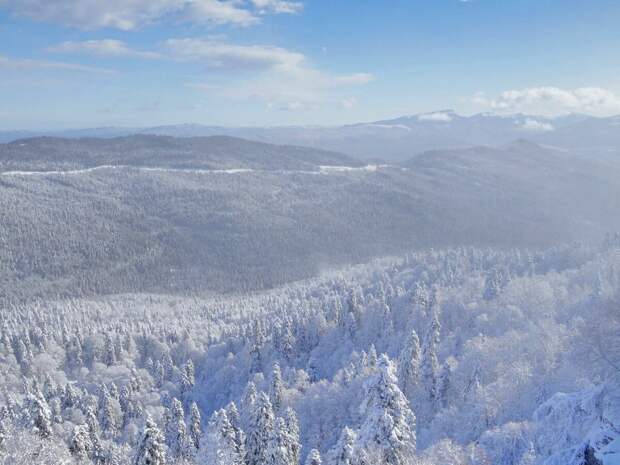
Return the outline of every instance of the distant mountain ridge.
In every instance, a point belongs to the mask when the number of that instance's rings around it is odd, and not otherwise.
[[[30,298],[34,289],[61,295],[83,295],[137,291],[151,292],[228,291],[268,288],[319,274],[324,270],[420,248],[457,246],[538,247],[579,240],[600,239],[606,232],[620,230],[620,157],[595,157],[521,140],[502,145],[426,151],[400,164],[369,166],[346,155],[309,148],[265,144],[226,136],[179,138],[144,134],[110,139],[86,139],[33,138],[0,145],[0,237],[6,254],[0,261],[0,300]]]
[[[518,139],[527,139],[539,143],[565,148],[596,151],[613,149],[620,150],[620,116],[597,117],[580,114],[572,114],[553,118],[521,114],[507,116],[488,113],[462,116],[450,109],[435,112],[406,116],[378,121],[337,126],[226,127],[195,124],[188,124],[135,128],[109,127],[42,132],[16,131],[0,131],[0,142],[9,142],[28,137],[51,136],[70,138],[98,137],[111,138],[140,134],[186,137],[230,136],[268,143],[301,146],[343,153],[359,159],[370,160],[400,161],[408,159],[421,152],[438,149],[450,149],[484,145],[502,145]]]
[[[230,169],[295,170],[316,170],[321,165],[359,166],[360,162],[342,154],[312,148],[274,145],[226,136],[190,137],[181,138],[159,135],[140,134],[111,138],[85,138],[75,139],[44,136],[18,140],[7,144],[0,144],[0,172],[15,171],[73,170],[105,166],[123,166],[213,170]]]

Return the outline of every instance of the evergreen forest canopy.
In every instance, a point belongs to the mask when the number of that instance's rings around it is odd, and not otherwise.
[[[586,153],[519,140],[505,145],[425,151],[403,161],[371,162],[316,148],[274,145],[221,136],[179,138],[143,134],[110,139],[33,138],[0,144],[0,464],[177,465],[618,465],[620,458],[620,234],[620,164],[614,152]]]

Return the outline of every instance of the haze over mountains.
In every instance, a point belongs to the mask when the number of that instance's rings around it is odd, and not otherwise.
[[[224,135],[277,144],[297,145],[345,153],[356,158],[369,160],[401,161],[427,150],[469,147],[479,145],[502,145],[517,139],[526,139],[543,144],[565,148],[595,151],[619,150],[620,144],[620,116],[602,117],[574,114],[552,118],[519,114],[507,116],[485,113],[462,117],[449,109],[435,112],[373,122],[329,127],[298,126],[280,127],[224,127],[192,124],[139,128],[112,127],[68,130],[54,132],[0,131],[0,142],[8,142],[27,137],[46,135],[71,138],[90,137],[110,138],[139,134],[162,135],[180,137],[197,137]]]
[[[33,138],[0,145],[0,235],[6,253],[1,261],[2,293],[6,298],[27,297],[33,294],[91,294],[135,291],[235,291],[267,288],[315,275],[324,270],[418,248],[456,246],[539,247],[578,240],[602,238],[606,232],[620,230],[620,159],[609,152],[595,156],[542,146],[522,140],[501,146],[428,151],[400,163],[368,165],[346,155],[310,148],[272,145],[224,136],[185,138],[143,135],[103,139]]]

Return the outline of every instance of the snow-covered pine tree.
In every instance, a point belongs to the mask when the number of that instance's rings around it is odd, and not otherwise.
[[[286,421],[279,416],[275,421],[269,439],[267,447],[265,465],[298,465],[298,461],[294,461],[296,453],[299,449],[299,445],[296,439],[290,433],[287,429]]]
[[[235,431],[229,420],[225,409],[221,409],[214,412],[210,419],[204,436],[201,440],[201,446],[197,458],[198,465],[243,465],[245,452],[243,448],[239,448],[236,439]]]
[[[439,364],[437,354],[437,347],[440,341],[439,338],[441,328],[438,317],[438,310],[436,306],[431,307],[431,316],[427,332],[422,349],[421,365],[420,370],[420,375],[421,383],[426,395],[426,400],[433,406],[437,398]]]
[[[1,414],[0,417],[0,452],[2,451],[5,445],[6,439],[7,441],[8,435],[7,428],[5,424],[4,418]]]
[[[357,435],[353,430],[346,426],[345,426],[342,431],[338,441],[328,454],[328,465],[353,465],[355,457],[354,458],[355,444],[357,439]]]
[[[420,366],[421,350],[418,336],[416,331],[412,330],[410,335],[407,339],[406,343],[401,352],[398,361],[398,375],[399,385],[401,389],[409,399],[412,399],[413,392],[419,382],[420,376]]]
[[[114,365],[116,362],[116,355],[114,349],[114,344],[110,333],[106,333],[104,342],[103,357],[102,361],[108,366]]]
[[[280,365],[276,362],[273,366],[271,381],[270,392],[270,398],[274,411],[277,412],[281,409],[283,401],[284,389],[281,372]]]
[[[153,420],[148,416],[146,417],[143,433],[134,458],[133,465],[166,465],[166,455],[165,444],[163,435]]]
[[[184,412],[182,404],[178,399],[173,398],[171,407],[166,415],[165,436],[166,442],[171,458],[188,457],[192,441],[187,432],[187,428],[185,422]]]
[[[99,412],[100,424],[105,437],[108,438],[112,438],[116,436],[118,432],[119,419],[117,417],[117,412],[115,406],[115,402],[110,394],[110,393],[105,385],[103,385],[100,391],[99,408]]]
[[[190,358],[183,367],[181,375],[181,394],[185,395],[191,392],[194,387],[195,383],[195,371],[194,364]]]
[[[245,450],[245,434],[242,427],[241,418],[235,403],[232,401],[226,406],[226,412],[230,423],[233,429],[235,437],[235,441],[238,451]],[[243,455],[245,455],[245,451]]]
[[[189,434],[193,442],[194,448],[199,450],[200,444],[200,439],[202,434],[201,419],[201,415],[197,405],[195,402],[192,402],[190,409],[189,430]]]
[[[85,425],[77,425],[73,428],[70,440],[69,449],[72,455],[80,462],[87,459],[92,448],[92,444],[88,430],[88,426],[84,424]]]
[[[311,449],[306,458],[305,465],[321,465],[322,463],[320,452],[316,449]]]
[[[262,326],[258,320],[255,320],[254,325],[253,333],[254,339],[252,346],[251,344],[250,353],[250,373],[260,373],[262,370],[262,351],[265,338]]]
[[[258,394],[257,393],[256,385],[253,381],[249,381],[246,385],[241,402],[242,415],[241,417],[243,429],[247,430],[249,427],[250,421],[256,400]]]
[[[291,439],[291,458],[294,463],[299,463],[301,454],[300,433],[299,423],[297,415],[292,408],[288,407],[285,411],[283,416],[285,423],[287,431]]]
[[[375,345],[371,343],[368,353],[368,367],[372,369],[373,370],[375,369],[377,365],[378,357]]]
[[[88,430],[91,447],[90,453],[89,455],[92,461],[97,464],[102,463],[105,459],[105,452],[101,441],[99,423],[96,416],[94,407],[88,405],[86,412],[86,423]]]
[[[381,457],[381,463],[388,465],[403,465],[415,454],[416,444],[415,417],[404,394],[399,389],[394,365],[385,354],[379,358],[377,372],[366,383],[366,395],[361,408],[361,413],[363,420],[358,436],[358,445],[362,449],[379,453]]]
[[[34,430],[40,437],[46,439],[51,438],[53,433],[52,428],[52,421],[50,408],[42,394],[38,389],[30,396],[29,401],[30,408],[28,413],[31,419],[31,423]]]
[[[282,330],[280,334],[280,341],[279,345],[280,351],[285,360],[289,362],[293,359],[296,344],[296,340],[292,330],[292,326],[290,320],[286,319],[283,325]]]
[[[361,323],[362,308],[359,302],[358,290],[352,290],[349,297],[348,302],[348,312],[353,314],[358,325]]]
[[[161,361],[158,360],[155,364],[154,367],[154,379],[156,387],[161,387],[165,381],[165,369]]]
[[[449,400],[449,394],[451,378],[451,368],[448,362],[445,362],[440,373],[438,381],[437,403],[437,407],[444,408],[448,406]]]
[[[345,327],[345,333],[351,340],[355,340],[356,335],[358,330],[358,324],[355,316],[353,312],[347,312],[344,325]]]
[[[267,395],[262,391],[257,397],[249,419],[248,429],[246,432],[246,442],[245,446],[246,452],[246,461],[247,465],[265,465],[267,457],[267,448],[270,436],[274,426],[274,415],[271,403]]]

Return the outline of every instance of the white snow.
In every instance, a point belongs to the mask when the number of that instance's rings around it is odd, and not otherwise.
[[[258,172],[276,172],[282,174],[292,173],[293,174],[314,174],[321,173],[326,174],[340,172],[372,172],[376,171],[380,168],[388,167],[390,165],[368,165],[360,167],[343,166],[323,165],[319,166],[319,171],[301,170],[262,170],[247,168],[215,169],[188,169],[156,167],[137,167],[126,165],[101,165],[95,167],[69,170],[29,171],[8,171],[0,173],[0,175],[7,176],[30,176],[77,175],[86,174],[98,171],[109,170],[119,170],[123,169],[147,172],[190,173],[191,174],[238,174]]]
[[[411,131],[411,128],[403,124],[393,124],[393,125],[374,123],[370,123],[363,126],[370,127],[384,129],[398,129],[407,131]]]

